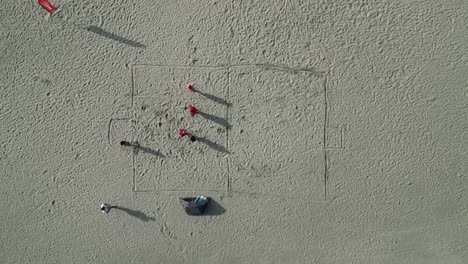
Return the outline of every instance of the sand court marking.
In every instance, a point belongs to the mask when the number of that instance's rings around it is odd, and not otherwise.
[[[133,114],[133,138],[145,148],[134,153],[134,191],[139,192],[192,190],[230,191],[264,195],[306,195],[315,199],[323,199],[326,194],[327,165],[326,158],[327,148],[341,148],[341,128],[326,128],[326,89],[323,75],[311,70],[268,65],[234,65],[219,67],[181,66],[140,64],[132,66],[132,83],[131,94]],[[178,136],[177,132],[182,127],[202,139],[193,144]],[[191,117],[186,106],[192,104],[207,115]],[[184,88],[189,81],[201,92],[190,93]]]

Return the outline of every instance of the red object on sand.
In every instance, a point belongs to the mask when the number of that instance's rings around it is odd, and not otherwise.
[[[178,132],[181,137],[186,136],[188,134],[184,129],[180,129],[179,132]]]
[[[58,8],[54,6],[47,0],[38,0],[38,3],[46,10],[51,14],[53,14],[57,9]]]
[[[194,92],[195,90],[194,85],[192,84],[187,84],[186,87],[189,92]]]
[[[190,103],[189,108],[191,116],[193,116],[197,114],[198,113],[198,109],[192,105]]]

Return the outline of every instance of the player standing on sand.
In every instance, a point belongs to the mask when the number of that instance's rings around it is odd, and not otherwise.
[[[190,113],[190,114],[192,117],[196,115],[199,111],[196,107],[191,104],[188,106]]]
[[[119,143],[121,146],[132,147],[136,148],[140,146],[139,145],[136,141],[136,143],[132,143],[127,141],[120,141],[120,143]]]
[[[104,214],[108,215],[107,214],[110,212],[111,208],[115,208],[117,206],[112,206],[109,204],[103,203],[101,206],[101,210]]]
[[[178,132],[178,134],[182,137],[186,136],[189,137],[189,138],[191,142],[195,142],[197,140],[195,136],[192,135],[185,130],[184,129],[180,129]]]

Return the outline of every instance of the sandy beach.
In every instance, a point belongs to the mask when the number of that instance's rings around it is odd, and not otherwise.
[[[49,0],[58,10],[51,15],[34,0],[17,0],[0,5],[0,200],[0,263],[190,263],[217,264],[222,263],[439,264],[468,264],[468,1],[305,1],[147,0],[133,1]],[[178,199],[200,195],[211,198],[204,215],[187,216]],[[117,206],[104,215],[99,208],[102,202]],[[198,139],[193,142],[177,133],[182,128]],[[120,146],[121,141],[138,142],[138,147]],[[191,117],[188,105],[196,106],[198,113]],[[196,87],[193,93],[186,88],[187,83]]]

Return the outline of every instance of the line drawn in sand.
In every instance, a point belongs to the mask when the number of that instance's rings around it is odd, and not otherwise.
[[[199,65],[195,66],[187,65],[172,65],[162,64],[140,63],[138,64],[130,64],[131,83],[130,94],[131,107],[135,112],[134,106],[136,82],[139,78],[135,74],[137,69],[141,67],[166,67],[180,69],[200,69],[213,70],[225,68],[228,72],[228,80],[232,69],[247,67],[255,67],[269,71],[273,70],[290,72],[294,74],[303,73],[308,73],[310,77],[315,77],[322,80],[324,101],[323,102],[324,112],[323,135],[322,139],[324,170],[320,175],[317,175],[317,182],[323,186],[323,194],[321,195],[326,201],[330,196],[328,182],[330,177],[329,173],[330,155],[329,151],[339,150],[343,148],[344,140],[343,135],[344,131],[341,125],[329,126],[329,114],[330,108],[328,94],[327,72],[318,70],[313,68],[297,67],[292,67],[283,65],[263,64],[240,64],[213,66],[207,66]],[[201,91],[197,91],[195,86],[194,92],[217,104],[227,107],[227,112],[226,119],[222,119],[218,117],[205,113],[204,117],[209,121],[217,124],[224,128],[227,128],[226,133],[232,125],[228,122],[229,110],[231,106],[229,92],[226,99],[210,95]],[[200,143],[204,143],[214,150],[226,153],[229,153],[228,148],[229,138],[225,146],[220,146],[203,138],[199,138]],[[277,193],[252,193],[252,195],[266,195],[277,196]],[[232,192],[238,192],[230,189],[230,178],[228,174],[228,187],[227,191]],[[169,190],[139,190],[142,191],[167,191]],[[228,87],[231,84],[229,80]],[[170,191],[178,191],[174,189]]]

